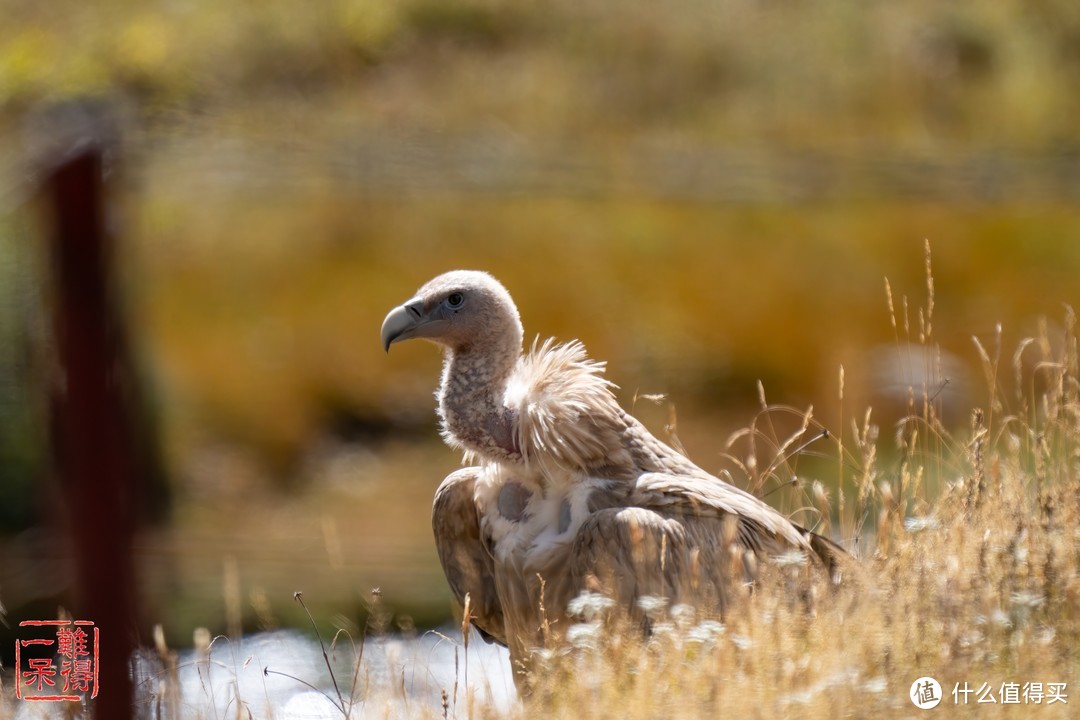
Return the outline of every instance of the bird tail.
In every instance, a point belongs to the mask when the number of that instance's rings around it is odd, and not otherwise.
[[[844,564],[851,561],[852,557],[845,549],[835,542],[823,536],[799,526],[795,526],[804,534],[811,548],[828,570],[830,577],[834,583],[839,583],[842,578]]]

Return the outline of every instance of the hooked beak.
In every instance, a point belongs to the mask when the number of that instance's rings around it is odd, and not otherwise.
[[[414,299],[391,310],[382,324],[381,335],[384,350],[388,352],[390,345],[396,342],[416,337],[419,329],[431,322],[425,315],[422,300]]]

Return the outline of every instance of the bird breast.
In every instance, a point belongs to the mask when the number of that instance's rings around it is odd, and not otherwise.
[[[593,492],[608,481],[581,476],[568,471],[542,474],[517,465],[493,463],[485,467],[476,484],[475,499],[481,523],[481,530],[488,543],[497,562],[514,567],[523,574],[529,574],[549,565],[555,555],[568,550],[581,526],[590,514],[589,499]]]

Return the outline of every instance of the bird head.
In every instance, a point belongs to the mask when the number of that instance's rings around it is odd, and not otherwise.
[[[385,351],[394,343],[415,338],[423,338],[437,343],[452,350],[461,350],[473,344],[503,341],[499,344],[514,343],[520,348],[523,331],[517,310],[507,290],[494,278],[485,272],[458,270],[439,275],[420,288],[414,297],[390,311],[382,324],[381,336]]]

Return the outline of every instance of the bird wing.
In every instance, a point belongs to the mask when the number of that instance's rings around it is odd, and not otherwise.
[[[546,594],[556,609],[593,584],[633,612],[640,597],[654,595],[678,602],[726,607],[737,590],[756,576],[758,562],[792,551],[802,552],[812,564],[821,560],[834,573],[844,552],[838,546],[797,526],[762,500],[708,473],[655,436],[620,407],[604,374],[604,364],[589,360],[580,342],[557,345],[548,339],[522,358],[510,381],[505,400],[515,417],[516,441],[527,466],[533,464],[546,478],[556,477],[553,466],[586,476],[613,480],[606,490],[596,490],[589,501],[590,516],[581,526],[566,557],[566,564],[548,572]],[[506,594],[507,609],[513,610],[516,605]],[[508,628],[520,624],[508,615]]]
[[[634,617],[642,617],[641,598],[661,598],[672,604],[687,603],[703,609],[715,609],[723,613],[738,593],[755,577],[756,566],[744,553],[732,552],[732,548],[721,541],[723,520],[717,517],[689,516],[676,518],[653,509],[639,507],[606,508],[592,514],[576,535],[568,569],[569,584],[578,590],[594,590],[612,599]]]
[[[811,551],[811,547],[804,533],[782,514],[758,498],[743,490],[712,476],[657,473],[645,473],[637,479],[630,501],[632,505],[650,509],[671,517],[717,518],[732,517],[737,522],[735,537],[728,538],[760,555],[779,554],[789,550]]]
[[[516,443],[526,463],[538,465],[547,472],[552,465],[592,475],[633,482],[635,498],[628,504],[670,515],[715,518],[728,515],[737,521],[735,540],[761,557],[796,549],[821,557],[831,569],[846,553],[836,545],[791,523],[786,517],[756,497],[709,474],[673,448],[656,438],[638,421],[621,408],[612,391],[615,386],[604,377],[605,363],[590,360],[579,341],[559,345],[550,340],[535,345],[520,361],[509,383],[505,401],[515,416]]]
[[[663,598],[672,603],[687,602],[700,607],[712,606],[723,612],[748,581],[757,577],[758,561],[793,550],[802,551],[811,559],[816,551],[809,534],[757,498],[715,478],[654,473],[645,473],[638,478],[626,499],[612,498],[610,505],[601,494],[595,498],[596,507],[575,538],[573,549],[569,554],[568,584],[579,591],[593,586],[633,613],[642,614],[637,601],[646,596]]]
[[[474,486],[483,469],[477,467],[467,467],[452,473],[441,483],[436,492],[432,512],[432,525],[438,555],[451,589],[459,603],[464,607],[466,593],[470,597],[469,610],[472,622],[486,640],[506,645],[503,612],[494,581],[494,561],[482,538],[479,519],[474,497]]]
[[[689,515],[706,517],[731,516],[736,520],[734,539],[761,557],[797,550],[821,561],[835,581],[839,581],[844,566],[850,558],[846,550],[831,540],[796,524],[759,498],[706,472],[653,437],[634,420],[632,434],[639,437],[643,432],[648,438],[633,452],[637,465],[661,466],[661,471],[645,473],[639,476],[634,489],[632,503],[683,516]]]

